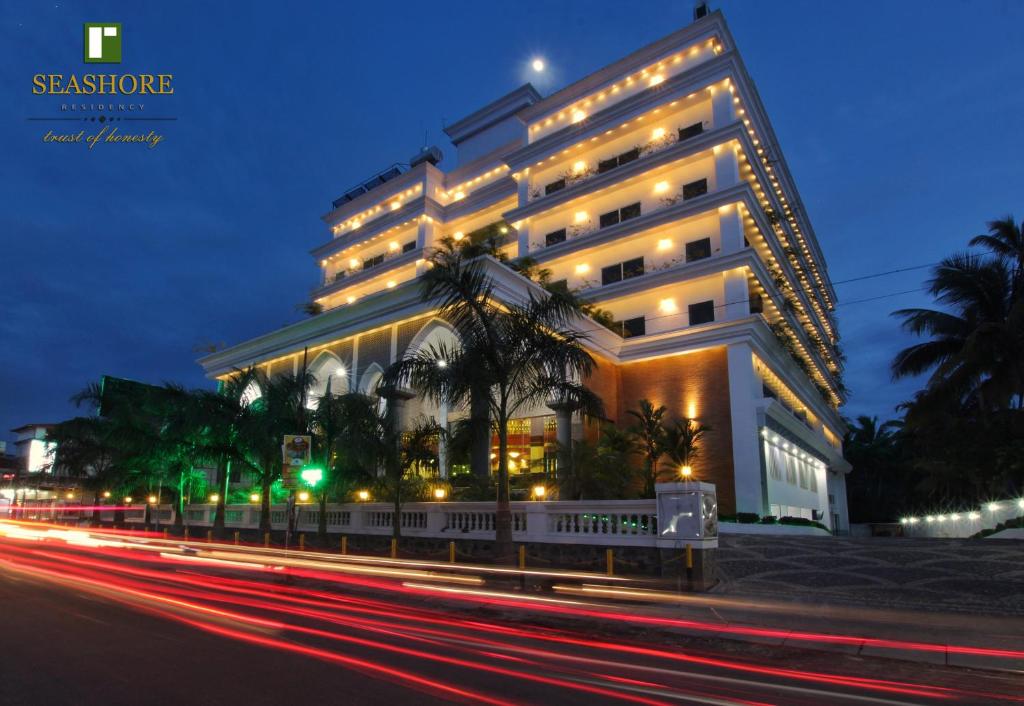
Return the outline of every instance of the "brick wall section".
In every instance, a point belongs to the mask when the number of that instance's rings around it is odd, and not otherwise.
[[[631,422],[625,410],[635,409],[641,399],[648,399],[656,406],[664,404],[668,409],[670,418],[677,419],[692,414],[704,424],[713,428],[704,437],[700,457],[693,465],[695,478],[716,484],[720,513],[735,513],[735,480],[732,457],[732,434],[726,348],[722,346],[687,354],[625,364],[619,367],[620,385],[616,422],[625,427]]]

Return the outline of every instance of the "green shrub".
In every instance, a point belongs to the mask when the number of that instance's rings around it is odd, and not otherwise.
[[[736,521],[740,523],[745,523],[747,524],[756,523],[760,520],[760,516],[758,513],[746,512],[738,512],[736,515]]]
[[[827,527],[820,522],[801,517],[784,516],[779,519],[778,524],[800,526],[808,526],[817,527],[829,531]]]
[[[769,515],[761,518],[760,523],[763,524],[773,524],[777,523],[777,519],[774,515]]]

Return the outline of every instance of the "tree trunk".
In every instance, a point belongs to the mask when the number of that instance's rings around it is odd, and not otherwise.
[[[393,530],[393,538],[397,540],[401,538],[401,470],[395,481],[394,502],[392,528]]]
[[[216,506],[214,520],[212,529],[214,533],[218,538],[222,538],[225,533],[225,523],[227,488],[228,484],[227,480],[230,470],[230,465],[222,459],[218,466],[217,482],[218,492],[218,500]]]
[[[100,501],[101,493],[97,489],[94,493],[94,497],[92,514],[92,518],[91,522],[93,526],[98,526],[101,524]]]
[[[473,391],[471,395],[470,408],[470,466],[472,474],[479,479],[489,479],[491,471],[490,451],[491,445],[491,433],[489,415],[489,404],[487,396]]]
[[[319,540],[326,541],[327,535],[327,523],[326,519],[327,505],[327,494],[326,491],[321,494],[319,501],[319,511],[318,528],[317,532]]]
[[[271,479],[271,474],[265,471],[263,475],[262,483],[261,502],[261,507],[260,530],[265,533],[271,531],[271,507],[270,503]]]
[[[498,435],[499,439],[497,484],[497,498],[495,518],[495,559],[500,562],[513,562],[514,552],[512,536],[512,521],[510,503],[508,461],[508,426],[507,421],[502,419],[499,423]]]

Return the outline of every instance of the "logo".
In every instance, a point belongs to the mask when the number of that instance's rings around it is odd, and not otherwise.
[[[121,63],[122,55],[122,27],[120,23],[84,23],[84,63]]]

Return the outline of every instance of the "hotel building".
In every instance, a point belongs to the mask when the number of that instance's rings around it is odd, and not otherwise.
[[[323,217],[329,238],[311,252],[323,276],[312,296],[324,313],[202,358],[207,375],[217,379],[253,364],[270,372],[297,371],[305,358],[321,389],[371,393],[388,364],[433,342],[453,339],[453,333],[421,298],[418,283],[432,248],[446,235],[458,240],[486,233],[500,236],[502,253],[512,259],[527,256],[615,319],[611,327],[588,321],[589,348],[599,365],[588,383],[604,400],[608,420],[625,427],[641,398],[669,407],[670,416],[695,418],[710,426],[694,475],[716,484],[721,512],[814,518],[838,531],[846,531],[845,475],[850,469],[842,455],[842,363],[833,311],[835,296],[820,247],[759,96],[720,12],[701,12],[692,24],[546,97],[526,84],[445,128],[456,153],[453,167],[440,170],[440,151],[433,147],[346,192]],[[555,438],[581,438],[587,425],[543,407],[513,423],[513,473],[552,463]],[[519,298],[539,286],[496,261],[486,263],[500,297]],[[428,414],[447,424],[465,412],[433,408],[425,400],[406,401],[405,416]]]

